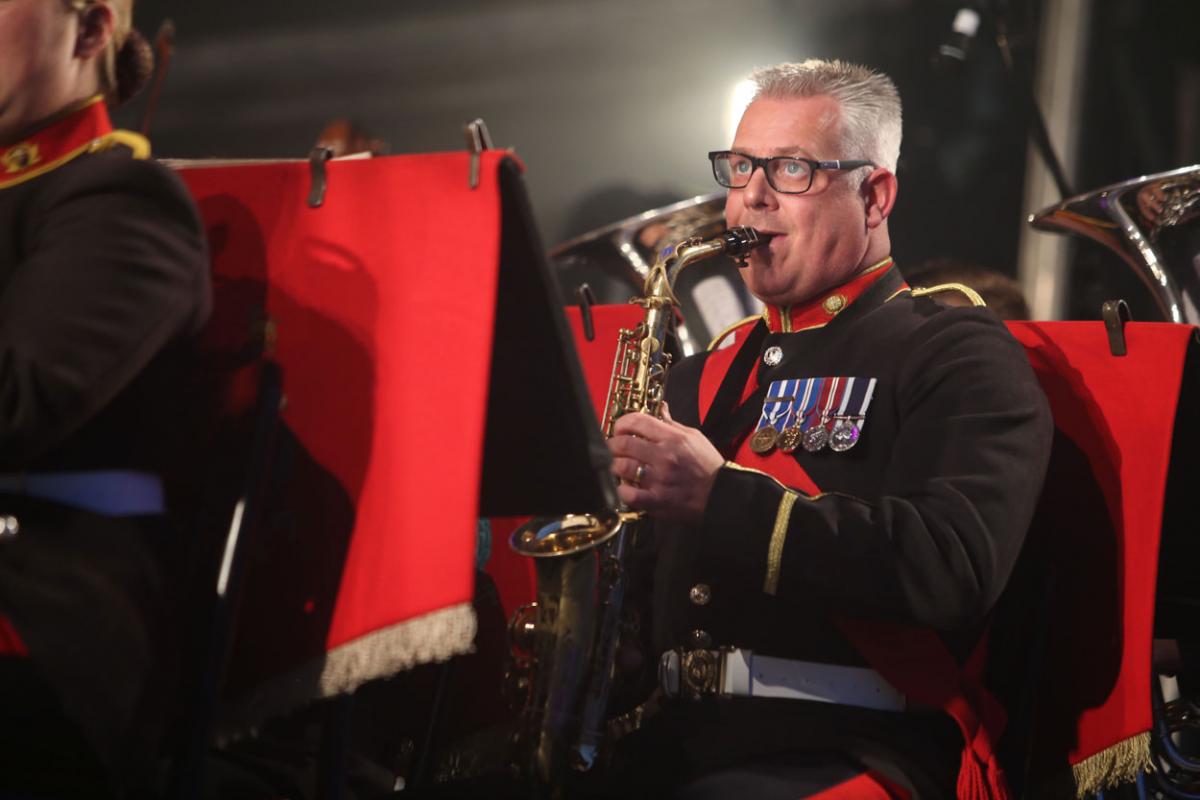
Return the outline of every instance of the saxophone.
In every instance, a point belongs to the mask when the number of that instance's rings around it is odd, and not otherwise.
[[[630,626],[623,617],[629,553],[645,515],[619,508],[601,512],[535,519],[513,532],[509,545],[518,553],[536,559],[536,602],[518,609],[510,625],[510,640],[517,669],[508,676],[520,710],[517,735],[518,769],[537,784],[559,794],[568,771],[587,771],[596,765],[605,744],[611,690],[616,679],[615,658],[622,632]],[[646,310],[640,325],[620,331],[601,429],[605,438],[611,438],[616,420],[626,413],[643,412],[659,417],[671,357],[663,350],[678,303],[672,288],[679,272],[692,263],[723,254],[740,259],[769,239],[751,228],[738,226],[707,240],[692,238],[664,249],[647,275],[642,296],[631,300]]]

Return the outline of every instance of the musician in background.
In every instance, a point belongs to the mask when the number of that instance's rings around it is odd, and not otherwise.
[[[672,368],[664,420],[636,413],[620,418],[610,443],[622,501],[655,517],[658,553],[651,624],[657,657],[663,652],[660,697],[647,705],[641,729],[618,742],[618,758],[633,785],[651,796],[796,798],[831,790],[830,797],[1002,798],[1004,779],[993,757],[1002,717],[980,683],[984,624],[1018,557],[1046,469],[1052,433],[1049,409],[1021,348],[994,315],[982,309],[945,307],[928,298],[914,298],[892,261],[887,221],[896,199],[902,106],[892,80],[868,69],[840,62],[811,61],[762,69],[752,76],[758,88],[729,149],[709,154],[717,182],[728,189],[726,219],[729,226],[750,226],[773,238],[750,255],[741,277],[767,309],[726,334],[721,344]]]
[[[0,11],[0,789],[106,797],[158,737],[173,674],[165,655],[175,578],[167,567],[182,538],[165,523],[162,474],[185,427],[178,418],[186,390],[193,336],[208,317],[210,296],[206,247],[198,215],[182,183],[168,169],[148,160],[148,143],[138,135],[112,129],[107,108],[129,98],[149,75],[149,47],[131,30],[132,0],[3,0]]]

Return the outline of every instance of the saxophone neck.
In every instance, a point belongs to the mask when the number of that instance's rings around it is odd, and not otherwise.
[[[723,254],[736,258],[744,256],[754,249],[767,243],[772,236],[761,234],[751,227],[733,227],[710,239],[691,238],[664,249],[647,276],[643,292],[646,297],[666,297],[674,304],[679,305],[672,292],[680,271],[693,263]]]
[[[645,298],[666,298],[677,305],[677,301],[672,292],[679,273],[686,267],[695,262],[719,254],[723,249],[717,239],[705,241],[698,238],[692,238],[678,243],[663,250],[646,277],[643,292]]]

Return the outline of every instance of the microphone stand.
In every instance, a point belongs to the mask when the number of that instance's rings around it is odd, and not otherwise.
[[[989,12],[995,31],[995,40],[1012,85],[1026,105],[1029,113],[1030,135],[1042,159],[1052,176],[1059,192],[1064,199],[1073,196],[1062,165],[1050,139],[1045,121],[1031,83],[1022,79],[1017,71],[1009,43],[1007,17],[1007,0],[998,0],[993,3],[980,3],[981,11]]]

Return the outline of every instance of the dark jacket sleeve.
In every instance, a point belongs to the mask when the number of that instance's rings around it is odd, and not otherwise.
[[[12,469],[41,454],[78,429],[104,407],[172,340],[196,331],[207,316],[210,301],[208,263],[203,232],[195,207],[178,177],[156,163],[131,160],[117,153],[105,153],[68,164],[33,201],[25,256],[0,295],[0,461]]]
[[[900,423],[878,496],[870,500],[836,493],[807,496],[761,473],[725,466],[716,479],[701,532],[701,548],[708,556],[762,578],[764,590],[781,601],[816,602],[847,616],[905,622],[945,631],[963,629],[979,621],[996,601],[1012,570],[1034,510],[1046,468],[1053,428],[1048,406],[1023,351],[1002,326],[981,315],[944,315],[919,328],[905,348],[909,354],[896,385]]]

